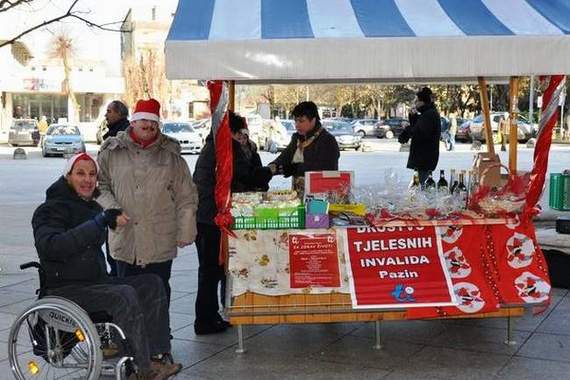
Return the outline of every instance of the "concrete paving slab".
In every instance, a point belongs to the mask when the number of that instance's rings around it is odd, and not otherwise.
[[[437,336],[445,331],[445,325],[440,321],[432,320],[434,321],[384,321],[381,325],[381,332],[382,340],[387,347],[392,341],[396,340],[419,344],[425,344],[430,342]],[[373,338],[375,335],[375,328],[373,323],[361,324],[359,328],[351,333],[351,335],[368,338]]]
[[[5,306],[10,305],[21,302],[28,299],[34,299],[35,297],[26,293],[17,291],[9,290],[0,290],[0,308],[4,308]]]
[[[1,307],[0,310],[1,311],[5,313],[9,313],[14,315],[18,315],[21,313],[31,305],[35,302],[36,302],[37,298],[33,297],[35,298],[27,298],[15,303]]]
[[[178,298],[171,302],[170,309],[171,312],[182,314],[195,315],[195,307],[196,293],[194,293]]]
[[[544,360],[516,357],[512,357],[505,367],[500,372],[496,379],[505,380],[525,380],[548,379],[566,379],[570,378],[570,363],[565,363],[553,362],[548,360]]]
[[[445,348],[426,347],[414,355],[413,360],[406,366],[393,371],[385,380],[408,379],[440,379],[485,380],[492,379],[503,367],[508,361],[510,357],[506,355],[474,352],[470,351],[456,350]]]
[[[180,339],[173,339],[171,342],[174,361],[182,363],[183,367],[187,368],[196,364],[226,349],[226,346],[203,343]]]
[[[176,331],[186,327],[194,323],[194,317],[191,315],[177,313],[171,312],[170,315],[170,323],[171,329],[172,331]]]
[[[173,334],[175,338],[184,339],[204,343],[215,344],[225,346],[237,345],[238,341],[237,332],[237,327],[232,327],[228,329],[223,333],[206,335],[195,335],[193,324],[190,325],[175,332]],[[253,337],[275,326],[269,325],[253,325],[244,327],[244,332],[245,345],[249,347],[249,338]]]
[[[0,332],[10,329],[16,317],[15,315],[7,313],[1,312],[0,313]]]
[[[561,335],[538,333],[534,333],[525,343],[517,354],[517,356],[566,362],[570,362],[570,336],[566,335]]]
[[[570,298],[564,298],[557,306],[540,325],[537,329],[538,332],[558,334],[561,335],[570,335]]]
[[[304,379],[324,380],[345,379],[381,379],[390,373],[381,369],[352,365],[323,362],[310,358],[298,357],[293,360],[284,360],[281,354],[273,352],[267,352],[260,356],[249,353],[242,355],[237,355],[227,350],[204,362],[197,364],[182,373],[189,378],[221,379],[229,376],[233,379],[258,379],[263,380]]]
[[[381,349],[377,350],[373,348],[375,343],[373,339],[351,335],[347,335],[325,347],[319,352],[310,355],[310,358],[328,362],[389,370],[393,370],[407,366],[415,354],[425,346],[394,340],[385,343]]]
[[[507,345],[504,343],[507,337],[507,330],[500,329],[473,327],[475,326],[467,327],[459,325],[448,325],[445,331],[441,334],[435,337],[428,345],[433,347],[450,348],[471,351],[502,354],[507,355],[514,355],[523,345],[529,337],[531,333],[526,331],[514,331],[512,335],[512,340],[517,344]]]

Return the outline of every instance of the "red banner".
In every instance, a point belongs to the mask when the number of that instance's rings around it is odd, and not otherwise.
[[[400,307],[405,308],[427,306],[446,306],[455,304],[451,280],[445,266],[440,238],[433,227],[413,226],[409,227],[369,227],[347,228],[346,260],[349,264],[349,277],[353,308],[363,308]]]
[[[295,288],[318,287],[340,287],[340,280],[337,242],[336,235],[333,231],[332,233],[312,234],[289,234],[290,272],[290,287]]]

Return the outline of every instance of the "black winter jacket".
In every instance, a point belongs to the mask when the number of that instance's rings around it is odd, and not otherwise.
[[[108,125],[108,131],[103,136],[103,140],[105,140],[109,137],[116,137],[119,131],[124,131],[129,127],[130,123],[128,119],[124,118],[118,121],[114,124]]]
[[[433,103],[430,103],[418,108],[419,114],[410,115],[410,124],[402,133],[399,137],[399,143],[406,143],[411,137],[410,149],[407,168],[417,170],[426,170],[433,171],[437,167],[439,156],[439,144],[441,132],[441,121],[440,116]]]
[[[272,163],[279,166],[283,166],[285,177],[294,176],[303,176],[306,171],[338,170],[338,162],[340,155],[339,148],[335,138],[324,127],[321,132],[314,141],[303,150],[303,163],[293,164],[292,161],[297,148],[298,140],[301,139],[310,138],[314,131],[311,131],[306,137],[302,136],[297,133],[293,134],[291,141],[285,149]]]
[[[215,182],[215,168],[216,164],[215,149],[211,133],[207,138],[196,164],[193,177],[194,182],[197,187],[199,199],[197,213],[197,223],[214,224],[213,220],[217,213],[214,196]],[[260,157],[255,150],[249,160],[242,151],[240,145],[237,141],[233,141],[232,149],[233,151],[233,172],[231,192],[261,191],[267,191],[269,187],[268,184],[272,176],[270,170],[262,165]]]
[[[35,246],[39,256],[40,262],[46,273],[46,288],[54,288],[67,285],[98,283],[107,279],[105,259],[101,247],[105,240],[106,232],[105,228],[99,226],[93,218],[103,210],[94,200],[86,201],[79,197],[68,184],[64,177],[60,177],[57,181],[50,186],[46,192],[46,201],[35,210],[32,220],[32,224],[35,242]]]

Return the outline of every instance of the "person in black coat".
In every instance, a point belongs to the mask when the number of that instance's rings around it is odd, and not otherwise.
[[[317,107],[315,103],[308,101],[297,104],[293,110],[292,114],[295,120],[295,127],[297,132],[293,134],[291,141],[285,149],[269,166],[274,174],[282,174],[286,177],[293,176],[293,189],[298,191],[301,195],[304,191],[304,178],[305,172],[310,171],[338,170],[338,164],[340,153],[338,145],[335,138],[321,125]]]
[[[119,132],[124,131],[129,127],[130,123],[128,119],[129,111],[127,106],[122,102],[118,100],[114,100],[108,105],[105,116],[107,124],[108,130],[102,137],[103,141],[110,137],[116,137]],[[117,276],[117,264],[115,259],[111,255],[109,249],[108,237],[106,237],[106,259],[110,268],[110,276]]]
[[[105,118],[107,123],[108,131],[102,136],[104,141],[109,137],[115,137],[120,131],[124,131],[128,128],[130,124],[128,118],[129,113],[128,108],[123,102],[117,100],[113,100],[108,106],[106,111]]]
[[[419,179],[422,185],[429,176],[429,172],[434,170],[437,166],[439,157],[439,144],[441,133],[441,119],[439,114],[432,99],[433,92],[427,87],[425,87],[417,93],[416,108],[410,113],[409,117],[410,125],[408,125],[399,137],[399,143],[404,144],[411,140],[407,168],[418,171]]]
[[[216,159],[213,135],[210,133],[197,161],[193,178],[198,190],[197,230],[196,245],[199,260],[198,279],[198,289],[195,306],[196,316],[194,327],[196,335],[202,335],[223,332],[229,327],[229,323],[224,320],[219,313],[218,287],[221,282],[222,298],[224,293],[224,268],[218,262],[221,232],[214,221],[217,211],[214,195],[215,187],[215,173]],[[233,172],[231,187],[232,192],[265,191],[269,188],[268,184],[272,177],[271,170],[267,167],[263,167],[254,143],[248,139],[247,126],[244,118],[230,111],[229,113],[230,129],[232,134]]]
[[[46,190],[46,201],[35,210],[32,221],[36,249],[45,275],[43,290],[48,296],[59,296],[75,302],[88,313],[105,312],[112,317],[112,321],[123,329],[134,350],[134,358],[143,379],[165,378],[181,370],[181,364],[153,361],[153,357],[158,358],[170,357],[169,318],[166,294],[161,278],[153,274],[121,278],[107,276],[105,259],[101,247],[105,239],[107,228],[120,228],[123,223],[122,211],[115,209],[104,210],[93,199],[97,192],[97,163],[89,155],[82,153],[70,158],[64,174]]]

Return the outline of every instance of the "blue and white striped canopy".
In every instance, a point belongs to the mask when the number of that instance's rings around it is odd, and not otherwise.
[[[570,0],[180,0],[166,43],[167,75],[170,79],[224,79],[245,82],[371,81],[457,81],[478,76],[505,77],[516,75],[570,73]]]

